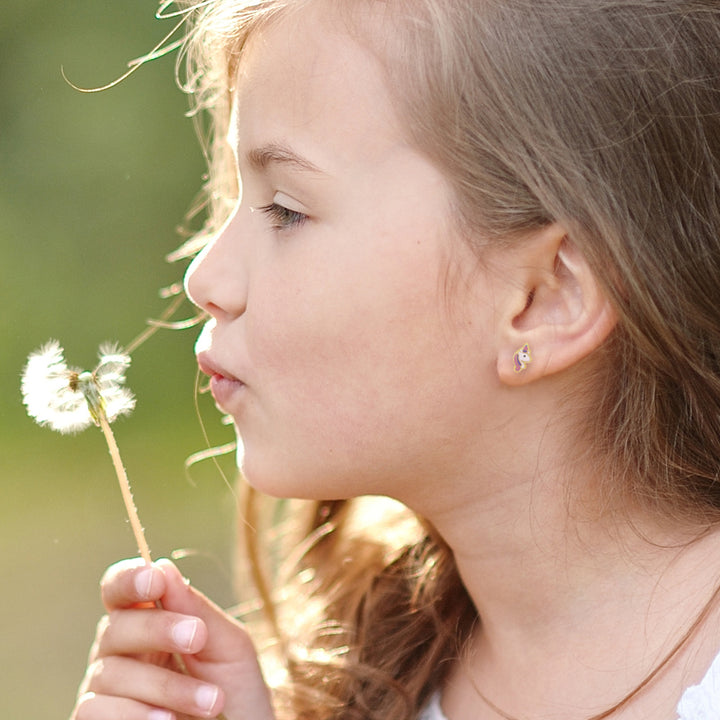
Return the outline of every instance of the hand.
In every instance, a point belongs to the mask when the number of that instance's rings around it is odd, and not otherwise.
[[[161,560],[149,567],[140,559],[121,562],[109,568],[101,583],[103,601],[108,613],[99,623],[87,670],[70,720],[188,720],[192,718],[214,718],[222,712],[228,720],[274,720],[269,691],[262,677],[253,643],[244,627],[188,584],[170,561]],[[184,674],[173,665],[173,653],[181,654],[189,674]],[[161,600],[162,610],[153,606],[156,600]]]

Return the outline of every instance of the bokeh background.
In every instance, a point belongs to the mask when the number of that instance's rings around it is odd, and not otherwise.
[[[188,99],[174,84],[174,55],[152,62],[113,89],[94,94],[79,94],[63,79],[61,69],[79,87],[101,86],[122,74],[128,61],[149,51],[173,25],[154,18],[155,0],[73,0],[69,2],[3,0],[0,22],[0,355],[0,715],[7,720],[65,720],[70,712],[97,621],[102,612],[97,583],[107,565],[136,552],[102,436],[94,427],[76,436],[62,436],[33,424],[23,411],[18,382],[27,354],[52,337],[62,341],[70,364],[92,368],[99,342],[110,339],[127,343],[166,307],[157,291],[181,278],[184,267],[165,263],[165,256],[181,242],[177,229],[201,184],[204,164],[187,111]],[[186,473],[185,458],[206,446],[194,402],[195,367],[192,348],[196,330],[180,332],[162,331],[135,352],[128,382],[138,397],[137,411],[114,426],[154,556],[180,555],[182,571],[223,605],[232,603],[230,571],[234,533],[234,499],[213,463],[202,463]],[[230,434],[204,395],[199,402],[213,443],[228,442]]]

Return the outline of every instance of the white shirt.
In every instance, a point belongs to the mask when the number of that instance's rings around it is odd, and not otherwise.
[[[720,654],[714,661],[700,684],[687,688],[684,693],[677,707],[678,720],[720,720]],[[419,716],[418,720],[447,720],[440,706],[440,693],[436,692]]]
[[[677,707],[678,720],[720,720],[720,655],[718,655],[700,684],[686,689]]]

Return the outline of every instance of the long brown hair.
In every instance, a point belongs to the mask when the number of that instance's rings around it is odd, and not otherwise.
[[[716,0],[335,0],[327,5],[353,23],[354,34],[380,57],[405,120],[409,140],[435,163],[453,186],[458,223],[471,243],[506,242],[554,221],[562,223],[595,272],[619,315],[618,327],[604,348],[605,362],[586,392],[595,400],[579,430],[606,478],[603,492],[700,525],[720,521],[720,15]],[[459,578],[450,550],[421,519],[408,517],[415,530],[401,541],[353,529],[354,503],[320,503],[302,534],[311,538],[296,573],[282,584],[312,596],[319,614],[287,644],[288,687],[295,688],[287,712],[297,718],[414,718],[478,619]],[[299,8],[309,0],[270,0],[254,3],[218,0],[198,4],[197,19],[186,50],[189,60],[186,85],[195,94],[198,110],[207,110],[210,220],[195,246],[214,233],[228,213],[237,190],[232,162],[221,143],[227,126],[234,73],[248,35],[277,14]],[[392,29],[372,27],[352,11],[369,2],[382,3]]]

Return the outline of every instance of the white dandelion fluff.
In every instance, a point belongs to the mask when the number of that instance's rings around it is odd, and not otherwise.
[[[93,371],[84,371],[67,366],[62,348],[57,341],[51,340],[29,356],[22,375],[21,390],[28,414],[38,422],[62,433],[78,432],[94,424],[100,427],[105,437],[118,480],[128,515],[141,555],[149,565],[152,561],[150,553],[132,496],[130,486],[110,424],[119,415],[128,413],[135,407],[135,397],[125,385],[125,375],[131,361],[131,357],[116,344],[104,344],[99,347],[99,363]]]
[[[83,371],[67,366],[62,348],[57,341],[51,340],[29,356],[22,375],[21,390],[28,414],[38,422],[62,433],[78,432],[94,424],[102,429],[114,467],[132,530],[135,537],[140,555],[148,565],[152,563],[152,558],[132,495],[130,485],[110,423],[120,415],[130,413],[135,405],[134,395],[125,385],[125,375],[131,361],[130,355],[115,344],[104,344],[99,347],[99,362],[93,371]],[[173,654],[176,667],[187,675],[187,668],[181,655]],[[158,600],[155,605],[162,608],[162,603]],[[226,720],[221,713],[217,720]]]
[[[98,415],[102,411],[110,423],[120,415],[130,413],[136,404],[132,393],[125,385],[125,375],[131,359],[118,345],[106,344],[101,346],[99,352],[99,363],[91,373],[67,366],[63,350],[58,341],[52,340],[30,355],[22,376],[21,391],[28,414],[39,423],[62,433],[78,432],[94,424],[99,425]]]

